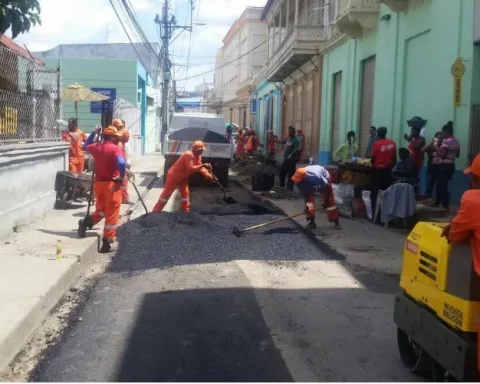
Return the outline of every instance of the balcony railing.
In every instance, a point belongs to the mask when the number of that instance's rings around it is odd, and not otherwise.
[[[351,38],[357,38],[361,36],[364,30],[372,29],[377,25],[380,9],[380,0],[337,0],[337,14],[334,22],[341,31]]]
[[[290,34],[288,34],[278,48],[268,60],[267,79],[270,81],[281,81],[293,72],[313,56],[319,54],[319,45],[326,40],[326,29],[322,26],[295,26]]]

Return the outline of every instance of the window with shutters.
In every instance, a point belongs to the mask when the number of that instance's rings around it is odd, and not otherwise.
[[[364,157],[370,136],[369,129],[372,124],[374,93],[375,67],[375,57],[371,57],[364,60],[362,64],[361,85],[361,89],[360,98],[361,96],[359,130],[358,134],[359,138],[359,156]]]
[[[340,143],[340,126],[341,108],[342,86],[342,72],[339,72],[333,75],[333,95],[332,116],[331,139],[331,151],[333,152],[339,147]]]

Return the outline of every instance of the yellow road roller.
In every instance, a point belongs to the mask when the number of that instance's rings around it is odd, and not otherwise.
[[[480,320],[480,281],[473,268],[473,260],[469,244],[455,245],[449,244],[446,239],[440,236],[446,223],[419,222],[408,236],[405,243],[400,289],[395,298],[394,321],[397,326],[397,339],[400,356],[405,366],[412,372],[434,381],[479,381],[477,366],[477,336]]]

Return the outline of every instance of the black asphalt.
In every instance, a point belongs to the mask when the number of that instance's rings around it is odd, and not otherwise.
[[[118,236],[120,248],[107,273],[102,276],[84,306],[74,317],[75,321],[56,345],[52,347],[38,367],[32,379],[38,381],[292,381],[291,376],[279,352],[275,346],[248,281],[240,270],[226,277],[221,263],[239,259],[278,261],[290,260],[341,259],[339,255],[306,238],[299,227],[289,221],[236,238],[231,232],[233,225],[241,228],[281,217],[279,213],[252,202],[228,206],[215,204],[206,208],[197,202],[197,212],[189,215],[180,212],[155,214],[131,222],[119,230]],[[225,284],[217,288],[215,281],[224,278]]]

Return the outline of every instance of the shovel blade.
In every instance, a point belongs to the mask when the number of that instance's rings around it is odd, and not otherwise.
[[[236,200],[231,197],[226,197],[222,200],[227,204],[236,204],[237,202]]]
[[[236,236],[237,237],[241,237],[241,231],[236,227],[234,227],[232,231],[232,234]]]

